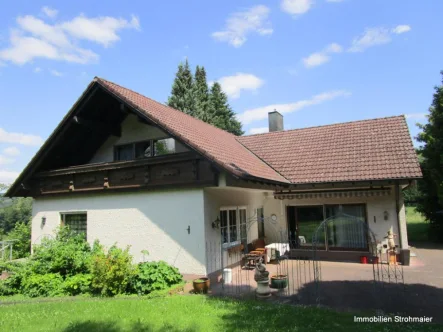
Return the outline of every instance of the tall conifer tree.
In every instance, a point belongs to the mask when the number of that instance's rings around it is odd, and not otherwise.
[[[210,123],[209,112],[209,90],[207,82],[206,72],[204,67],[197,66],[195,71],[194,88],[195,105],[196,113],[196,117],[206,122]]]
[[[424,125],[418,125],[423,131],[417,136],[418,141],[425,144],[418,150],[422,158],[421,162],[421,166],[423,174],[423,179],[418,181],[420,194],[417,200],[418,202],[417,210],[423,213],[427,219],[431,222],[431,236],[443,243],[443,84],[435,88],[435,92],[433,98],[433,102],[429,110],[428,123]]]
[[[239,136],[244,133],[241,128],[241,123],[235,118],[235,114],[228,103],[228,99],[226,94],[222,90],[221,85],[217,82],[215,82],[211,89],[209,100],[209,111],[210,123],[215,126],[219,128],[223,129],[235,135]]]
[[[168,99],[168,105],[174,108],[192,116],[196,116],[195,108],[194,85],[193,75],[192,75],[187,58],[185,63],[180,63],[173,84],[170,97]]]

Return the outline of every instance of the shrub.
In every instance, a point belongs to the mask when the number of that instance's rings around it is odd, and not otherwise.
[[[55,239],[43,239],[40,245],[35,246],[34,253],[32,257],[34,272],[38,274],[54,273],[58,273],[63,277],[79,274],[89,273],[89,270],[91,262],[91,247],[82,235],[75,235],[66,227],[64,227],[59,229]]]
[[[78,274],[78,275],[67,277],[63,283],[62,288],[63,288],[63,292],[68,295],[74,295],[85,294],[90,292],[92,276],[91,274]]]
[[[91,272],[92,276],[91,285],[94,293],[104,296],[113,296],[124,292],[127,288],[129,281],[133,276],[135,272],[135,268],[132,264],[132,257],[129,253],[129,247],[123,250],[113,245],[106,254],[101,250],[97,250],[92,259],[92,265]]]
[[[182,276],[177,268],[169,265],[166,262],[160,261],[158,262],[152,262],[140,263],[138,266],[137,274],[131,279],[130,290],[139,294],[148,294],[153,291],[166,289],[183,281]]]
[[[0,295],[11,295],[20,294],[22,290],[23,281],[32,274],[29,262],[24,262],[20,263],[16,262],[10,262],[8,263],[0,264],[0,271],[7,271],[11,274],[7,279],[0,282]]]
[[[22,290],[24,295],[31,297],[42,297],[62,295],[63,293],[62,282],[63,284],[63,279],[60,274],[56,273],[50,273],[42,275],[34,274],[29,276],[23,280]]]
[[[31,225],[23,222],[17,222],[14,227],[12,231],[7,235],[7,238],[13,240],[18,240],[13,243],[13,249],[12,251],[13,259],[28,257],[30,255],[31,241]]]

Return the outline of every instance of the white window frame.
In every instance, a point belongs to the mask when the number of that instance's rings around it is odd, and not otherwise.
[[[247,235],[247,218],[248,210],[246,206],[224,206],[219,209],[219,211],[227,211],[227,225],[220,228],[220,233],[222,233],[222,229],[225,228],[227,229],[227,235],[228,239],[227,242],[223,243],[222,244],[224,248],[235,246],[240,244],[242,241],[241,226],[246,224],[246,237]],[[232,210],[236,211],[236,219],[234,223],[236,227],[237,234],[237,238],[235,241],[231,241],[231,234],[230,229],[233,224],[229,217],[229,211],[233,211]],[[245,218],[244,223],[240,223],[240,210],[245,210]],[[221,215],[220,218],[221,220]]]

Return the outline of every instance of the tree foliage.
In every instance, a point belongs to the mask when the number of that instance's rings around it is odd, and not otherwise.
[[[210,100],[209,110],[210,118],[210,123],[217,127],[225,130],[233,134],[238,136],[244,133],[241,128],[241,123],[235,118],[235,114],[232,110],[228,102],[227,95],[223,91],[220,84],[216,81],[212,86],[209,100]]]
[[[28,224],[31,218],[32,212],[32,198],[12,198],[12,199],[4,197],[2,192],[6,191],[8,187],[4,184],[0,184],[0,235],[9,233],[14,228],[17,223],[21,223]]]
[[[204,67],[197,66],[195,71],[194,90],[195,103],[196,113],[196,117],[206,122],[210,123],[210,119],[208,111],[209,111],[209,90],[207,82],[206,71]]]
[[[183,112],[235,135],[243,135],[241,123],[235,118],[235,114],[229,104],[227,95],[222,90],[221,85],[217,82],[209,89],[207,81],[206,69],[202,66],[196,66],[195,76],[193,77],[187,59],[184,64],[180,63],[172,86],[171,95],[168,99],[168,105]]]
[[[417,202],[417,210],[425,215],[432,225],[430,234],[443,243],[443,128],[443,85],[435,87],[432,104],[429,110],[428,123],[424,125],[419,125],[421,131],[417,138],[423,145],[420,149],[420,153],[422,158],[421,165],[423,176],[422,181],[419,181],[419,189],[421,193]]]
[[[195,102],[194,93],[194,81],[189,65],[187,58],[185,63],[180,63],[173,83],[170,97],[168,99],[168,105],[174,108],[192,116],[196,116]]]

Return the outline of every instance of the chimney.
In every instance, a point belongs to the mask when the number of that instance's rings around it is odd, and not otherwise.
[[[269,112],[268,115],[269,128],[269,132],[282,131],[284,130],[283,119],[283,117],[278,111],[274,110],[273,112]]]

